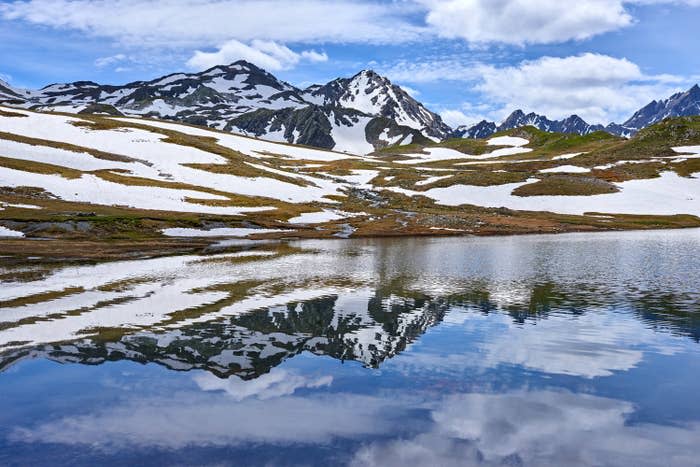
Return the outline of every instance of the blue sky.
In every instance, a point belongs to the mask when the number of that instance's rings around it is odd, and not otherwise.
[[[35,88],[56,82],[91,80],[112,85],[153,78],[176,71],[198,71],[214,65],[246,58],[293,84],[302,86],[353,74],[364,68],[372,68],[400,84],[453,125],[477,121],[482,118],[499,120],[516,108],[547,114],[552,119],[576,113],[593,123],[625,120],[637,108],[656,98],[663,98],[700,81],[700,33],[700,0],[373,0],[23,0],[0,2],[0,77],[14,86]]]

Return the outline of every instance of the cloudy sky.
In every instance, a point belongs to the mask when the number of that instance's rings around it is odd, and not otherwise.
[[[294,85],[302,86],[350,75],[370,67],[401,85],[452,125],[486,119],[500,120],[517,107],[559,118],[575,113],[594,123],[625,120],[634,110],[656,98],[663,98],[700,81],[699,35],[700,0],[354,0],[25,0],[0,2],[0,78],[15,86],[36,88],[52,83],[87,79],[110,84],[153,78],[179,70],[198,71],[219,64],[246,58]]]

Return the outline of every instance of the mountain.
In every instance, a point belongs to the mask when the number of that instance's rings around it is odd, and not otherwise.
[[[675,94],[666,100],[658,101],[653,101],[635,113],[632,117],[622,124],[611,123],[606,126],[598,124],[593,125],[588,123],[576,114],[561,120],[550,120],[545,116],[534,113],[526,114],[519,109],[510,114],[500,125],[484,120],[472,126],[461,126],[453,131],[452,137],[463,138],[485,138],[497,132],[528,126],[532,126],[542,131],[585,135],[598,131],[605,131],[617,136],[630,137],[642,129],[659,122],[665,118],[700,115],[700,88],[697,84],[687,91]]]
[[[246,61],[239,61],[230,65],[214,67],[200,73],[176,73],[150,81],[139,81],[120,86],[104,85],[89,81],[50,85],[40,90],[18,92],[3,83],[0,89],[0,98],[37,110],[49,110],[79,113],[99,113],[132,115],[177,121],[245,134],[275,141],[309,145],[339,151],[364,154],[396,143],[407,144],[431,138],[434,142],[444,138],[452,131],[437,115],[429,111],[399,87],[372,71],[366,70],[348,79],[337,79],[325,85],[318,85],[302,90],[280,80],[266,71]]]
[[[636,131],[658,122],[666,118],[673,117],[700,115],[700,88],[697,84],[685,92],[675,94],[665,100],[657,101],[653,101],[638,111],[629,119],[622,125]]]
[[[652,102],[638,111],[623,124],[591,125],[575,114],[561,120],[551,120],[543,115],[515,110],[500,124],[484,120],[472,126],[461,126],[453,130],[438,116],[408,94],[405,90],[371,70],[364,70],[349,78],[340,78],[301,89],[279,79],[270,73],[242,59],[232,64],[216,66],[199,73],[176,73],[149,81],[138,81],[119,86],[103,85],[90,81],[50,85],[36,91],[17,89],[0,80],[0,102],[38,110],[48,110],[78,113],[139,116],[176,121],[228,131],[273,141],[307,145],[356,154],[366,154],[389,146],[442,141],[450,137],[465,138],[485,138],[497,132],[530,125],[543,131],[585,135],[598,131],[604,131],[619,136],[630,137],[643,128],[669,117],[700,115],[700,87],[696,85],[688,91],[676,94],[665,100]]]
[[[156,333],[147,331],[123,335],[115,341],[96,339],[82,339],[60,345],[41,345],[12,352],[0,353],[0,373],[22,359],[42,357],[62,363],[100,364],[109,361],[131,360],[141,363],[156,363],[176,371],[204,370],[224,379],[234,375],[244,380],[251,380],[269,372],[286,360],[305,352],[327,356],[344,361],[357,361],[367,367],[378,368],[383,362],[396,356],[431,327],[442,321],[449,307],[447,300],[416,299],[376,296],[369,299],[365,308],[347,312],[336,305],[337,297],[331,296],[288,305],[254,310],[230,318],[184,326],[175,331]]]
[[[400,87],[393,84],[387,79],[370,70],[364,70],[351,78],[347,79],[337,79],[323,86],[312,86],[305,91],[305,96],[307,100],[316,104],[357,110],[366,114],[384,117],[394,121],[401,126],[406,126],[421,131],[425,136],[439,140],[445,138],[451,131],[450,127],[443,123],[440,117],[425,108]]]
[[[601,130],[607,130],[601,125],[590,125],[577,115],[573,115],[565,119],[559,120],[550,120],[545,116],[534,113],[525,114],[522,110],[518,109],[510,114],[500,125],[484,120],[475,125],[468,127],[466,126],[457,128],[453,134],[454,137],[474,138],[485,138],[497,132],[504,131],[527,126],[531,126],[543,131],[561,133],[586,135]]]
[[[458,138],[466,138],[477,139],[486,138],[498,131],[496,123],[483,120],[480,122],[470,126],[460,126],[455,129],[452,136]]]
[[[0,80],[0,104],[22,104],[26,102],[28,92],[14,88],[4,81]]]

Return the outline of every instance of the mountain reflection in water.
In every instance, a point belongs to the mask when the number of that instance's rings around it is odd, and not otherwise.
[[[688,407],[700,386],[692,371],[700,370],[700,257],[700,230],[528,237],[325,241],[257,245],[251,250],[85,265],[58,265],[39,262],[9,263],[0,267],[0,385],[10,396],[0,410],[33,395],[33,404],[53,407],[62,396],[64,412],[42,413],[15,409],[0,417],[0,462],[20,459],[31,463],[69,445],[85,462],[130,463],[122,450],[127,446],[144,459],[166,461],[172,455],[184,464],[229,463],[233,452],[243,464],[472,465],[603,465],[694,465],[700,409]],[[65,393],[68,376],[82,385],[83,398]],[[60,394],[32,385],[52,374]],[[47,366],[48,362],[79,365]]]

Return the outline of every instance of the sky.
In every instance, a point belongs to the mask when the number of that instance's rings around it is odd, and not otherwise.
[[[90,80],[105,84],[122,84],[181,71],[195,72],[244,58],[284,80],[301,87],[353,75],[363,69],[373,69],[398,84],[453,126],[474,123],[482,119],[500,121],[516,108],[560,119],[575,113],[591,123],[621,122],[653,99],[663,99],[700,81],[700,0],[241,0],[21,0],[0,2],[0,79],[16,87],[39,88],[51,83]]]

